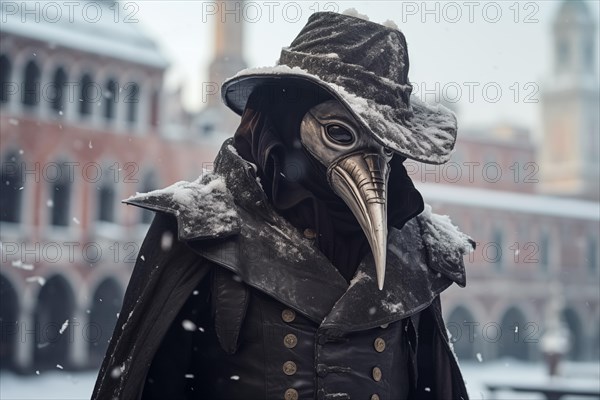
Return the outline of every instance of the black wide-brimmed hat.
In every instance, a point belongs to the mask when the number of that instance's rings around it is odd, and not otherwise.
[[[235,112],[241,115],[253,90],[262,86],[285,87],[290,84],[314,86],[329,93],[340,101],[374,137],[381,144],[408,158],[427,163],[440,164],[448,161],[456,139],[456,119],[453,113],[441,105],[432,106],[411,95],[412,87],[408,79],[409,61],[405,37],[398,29],[348,15],[329,12],[319,12],[311,15],[307,23],[289,47],[282,49],[280,57],[275,67],[252,68],[243,70],[223,83],[221,93],[225,104]]]

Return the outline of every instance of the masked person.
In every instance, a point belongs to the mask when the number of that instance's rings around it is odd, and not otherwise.
[[[456,117],[443,107],[431,107],[413,98],[407,74],[409,64],[405,38],[399,30],[348,15],[326,12],[313,14],[291,46],[283,49],[277,67],[245,70],[223,84],[222,93],[225,103],[242,118],[234,137],[225,142],[215,161],[214,169],[193,182],[179,182],[167,188],[132,197],[125,202],[157,211],[135,266],[119,318],[92,397],[100,399],[467,399],[467,393],[442,320],[439,294],[453,283],[465,286],[463,255],[471,249],[471,241],[444,217],[433,214],[411,182],[402,163],[407,159],[436,164],[447,162],[456,138]]]

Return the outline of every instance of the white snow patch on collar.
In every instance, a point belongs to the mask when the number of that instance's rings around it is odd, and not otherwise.
[[[363,271],[359,270],[350,282],[349,288],[351,288],[356,284],[363,281],[368,281],[372,279],[368,274]]]
[[[125,203],[139,206],[156,211],[163,211],[176,216],[178,223],[178,234],[180,239],[193,239],[198,238],[226,236],[239,231],[239,217],[233,201],[233,197],[227,188],[223,177],[212,172],[206,172],[193,182],[180,181],[162,189],[155,190],[145,193],[139,193],[124,200]]]

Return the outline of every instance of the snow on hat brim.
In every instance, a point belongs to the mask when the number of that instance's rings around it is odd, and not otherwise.
[[[381,144],[407,158],[430,164],[442,164],[448,161],[456,140],[457,122],[453,113],[441,104],[433,106],[425,103],[413,95],[410,99],[410,110],[413,115],[409,118],[404,118],[403,110],[397,110],[388,105],[379,104],[369,99],[363,98],[349,92],[341,86],[325,81],[318,76],[310,73],[298,67],[291,68],[285,65],[279,65],[274,67],[251,68],[243,70],[223,83],[221,91],[222,98],[226,105],[239,115],[243,113],[250,94],[259,86],[272,85],[281,87],[285,83],[293,82],[303,85],[315,85],[324,90],[341,102],[365,129]]]

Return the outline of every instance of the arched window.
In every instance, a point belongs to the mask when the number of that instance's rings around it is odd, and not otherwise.
[[[64,111],[65,98],[64,93],[64,88],[67,82],[67,76],[63,68],[61,67],[56,70],[53,79],[53,83],[54,95],[52,99],[52,108],[57,114]]]
[[[118,85],[114,79],[110,79],[106,84],[105,88],[104,99],[104,118],[108,121],[114,119],[115,109],[115,105],[118,100]]]
[[[81,85],[80,90],[79,105],[80,103],[79,112],[82,117],[85,117],[91,114],[92,110],[92,106],[97,96],[96,89],[92,80],[89,74],[84,74],[81,79],[80,84]]]
[[[159,122],[159,91],[155,90],[152,95],[151,103],[150,118],[150,122],[151,126],[155,127],[158,126]]]
[[[128,89],[127,94],[125,100],[126,105],[127,103],[127,121],[131,126],[136,122],[137,118],[138,107],[139,99],[139,86],[135,83],[128,84]]]
[[[90,321],[90,328],[95,334],[90,336],[88,343],[90,360],[93,366],[99,366],[105,354],[109,340],[116,324],[118,314],[121,307],[123,296],[123,290],[117,281],[109,277],[101,283],[95,291],[89,317]]]
[[[598,271],[599,267],[598,252],[598,238],[593,235],[590,235],[587,240],[587,262],[589,271],[594,274]]]
[[[106,179],[101,185],[98,191],[98,202],[97,200],[98,208],[98,220],[106,222],[114,222],[115,196],[114,184],[109,180],[111,179]]]
[[[149,192],[158,188],[156,176],[153,171],[149,171],[145,175],[142,183],[141,192],[145,193]],[[140,222],[143,224],[150,224],[152,221],[154,216],[154,212],[146,209],[141,209],[141,215]]]
[[[550,259],[549,238],[548,234],[544,233],[543,233],[540,240],[540,265],[543,271],[547,271],[550,263]]]
[[[29,61],[26,66],[25,71],[25,81],[23,91],[22,101],[25,106],[31,107],[35,106],[39,103],[40,87],[40,70],[35,61]]]
[[[496,253],[494,257],[491,261],[495,264],[497,271],[501,271],[503,267],[503,259],[502,261],[503,256],[502,251],[503,253],[503,231],[499,228],[495,228],[493,232],[493,245],[495,248],[495,253]]]
[[[477,347],[481,347],[479,342],[480,338],[475,329],[478,324],[469,310],[463,306],[459,306],[451,312],[447,320],[446,325],[451,337],[451,344],[452,342],[456,354],[459,360],[470,360],[475,358],[475,345],[477,341]]]
[[[63,324],[68,320],[73,323],[73,313],[75,306],[75,297],[72,289],[68,282],[63,276],[55,275],[49,279],[40,290],[34,314],[35,322],[35,328],[34,360],[36,369],[56,369],[56,365],[59,364],[65,367],[69,368],[69,349],[73,335],[70,324],[66,326],[65,331],[61,332]]]
[[[570,308],[566,308],[563,312],[562,317],[569,331],[569,344],[570,344],[568,356],[570,360],[581,360],[584,354],[584,338],[581,320],[580,319],[576,311]]]
[[[22,189],[23,183],[20,157],[15,152],[8,153],[6,157],[2,159],[1,170],[0,195],[0,221],[6,222],[17,223],[20,221],[22,198]]]
[[[9,101],[9,88],[11,76],[12,67],[10,61],[7,56],[1,54],[0,59],[0,85],[1,83],[0,92],[0,103],[5,103]]]
[[[570,56],[570,50],[568,42],[564,39],[562,39],[557,42],[556,46],[557,62],[558,66],[565,66],[568,64]]]
[[[590,36],[583,40],[583,51],[584,65],[587,71],[593,72],[595,51],[594,46],[594,37]]]
[[[530,360],[534,351],[538,345],[538,338],[531,337],[532,330],[524,315],[519,309],[512,306],[504,315],[501,321],[499,333],[498,348],[498,357],[510,357],[521,360]]]
[[[0,321],[3,329],[0,338],[0,369],[13,367],[15,359],[18,338],[16,326],[18,322],[19,310],[19,304],[17,291],[7,278],[0,274],[0,300]]]
[[[52,175],[48,177],[51,184],[52,209],[51,218],[51,224],[55,226],[69,226],[70,207],[71,179],[67,165],[63,163],[54,165],[53,168],[57,173],[50,172]]]

